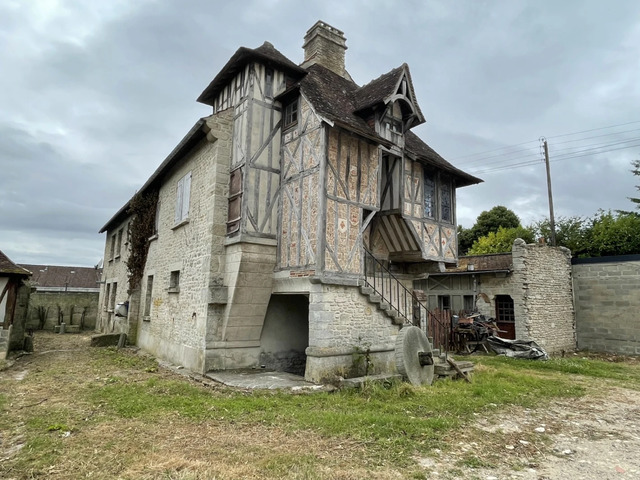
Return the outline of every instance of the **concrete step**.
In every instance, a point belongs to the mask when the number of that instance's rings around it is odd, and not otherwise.
[[[370,294],[369,296],[368,294],[369,300],[370,302],[376,304],[380,304],[382,300],[381,296],[376,294]]]
[[[374,289],[372,287],[364,286],[360,286],[360,290],[363,295],[370,295],[374,293]]]
[[[378,306],[378,308],[384,311],[386,311],[390,309],[390,304],[386,302],[382,301],[381,301]]]

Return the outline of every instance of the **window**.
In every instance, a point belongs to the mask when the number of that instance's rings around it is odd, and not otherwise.
[[[272,97],[273,95],[273,77],[274,73],[273,69],[269,68],[266,68],[265,73],[265,97]]]
[[[450,310],[451,308],[451,299],[449,295],[439,295],[438,298],[438,309],[441,310]]]
[[[230,173],[229,198],[228,211],[227,234],[231,234],[236,232],[240,229],[241,213],[242,201],[243,185],[242,187],[243,179],[242,181],[243,175],[242,168],[238,168]]]
[[[110,296],[110,289],[111,285],[110,284],[106,284],[105,290],[104,301],[104,309],[107,310],[109,306]]]
[[[512,298],[508,295],[496,295],[495,299],[496,311],[496,318],[498,322],[515,322],[514,303]]]
[[[122,242],[123,232],[123,228],[122,228],[118,230],[116,243],[115,252],[115,258],[119,258],[121,254]]]
[[[284,119],[283,128],[287,128],[298,122],[298,98],[293,101],[285,106],[284,115]]]
[[[115,254],[116,238],[116,234],[114,233],[111,238],[110,253],[109,261],[110,260],[111,262],[114,258]]]
[[[179,270],[175,270],[170,273],[170,279],[169,290],[167,290],[171,293],[175,293],[179,292],[180,275],[180,271]]]
[[[435,179],[435,175],[431,172],[424,170],[424,216],[428,218],[435,218],[436,184]]]
[[[111,298],[109,309],[112,310],[115,308],[117,291],[117,282],[114,282],[112,285]]]
[[[470,312],[474,311],[474,296],[472,295],[464,295],[463,298],[463,309],[468,312]]]
[[[158,232],[159,232],[160,220],[160,206],[161,204],[159,198],[156,205],[155,217],[154,222],[154,229],[152,238],[157,238]]]
[[[178,181],[176,195],[175,222],[176,225],[188,220],[190,195],[191,177],[191,171]]]
[[[440,216],[442,221],[452,223],[453,219],[452,204],[452,198],[451,181],[446,178],[441,178],[440,191],[441,214]]]
[[[149,275],[147,278],[147,284],[146,288],[145,299],[144,316],[146,317],[150,316],[151,305],[152,301],[153,283],[153,275]]]

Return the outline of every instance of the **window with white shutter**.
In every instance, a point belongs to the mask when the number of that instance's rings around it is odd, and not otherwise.
[[[180,179],[177,184],[176,199],[175,217],[174,219],[176,225],[188,219],[189,215],[190,192],[191,180],[191,172],[190,172]]]

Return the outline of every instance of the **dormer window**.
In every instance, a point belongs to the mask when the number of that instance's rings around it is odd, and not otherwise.
[[[298,100],[297,98],[285,106],[283,120],[283,129],[286,129],[296,124],[298,119]]]

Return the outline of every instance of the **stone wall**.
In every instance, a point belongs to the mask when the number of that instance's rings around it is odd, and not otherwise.
[[[82,316],[84,311],[84,329],[90,330],[95,328],[98,312],[99,292],[40,292],[36,291],[30,296],[27,324],[27,328],[34,329],[38,329],[40,321],[38,313],[38,307],[48,308],[48,314],[44,325],[44,329],[49,330],[53,330],[54,326],[58,324],[58,306],[62,307],[63,321],[68,325],[80,325],[82,321]]]
[[[414,288],[427,292],[430,310],[436,308],[439,295],[458,296],[457,302],[451,304],[458,306],[462,304],[462,298],[466,295],[476,296],[476,310],[487,317],[496,317],[496,295],[508,295],[513,299],[515,322],[515,338],[525,340],[534,340],[551,353],[574,350],[576,346],[570,252],[566,248],[535,244],[528,244],[517,238],[512,249],[512,272],[465,272],[465,276],[471,279],[465,282],[459,281],[453,282],[444,274],[433,275],[437,281],[421,280],[414,283]],[[474,290],[473,276],[476,280]]]
[[[312,284],[310,288],[309,303],[309,346],[306,350],[307,360],[305,378],[310,381],[318,382],[337,376],[355,376],[364,374],[367,360],[369,363],[368,373],[395,372],[394,354],[395,342],[399,327],[393,324],[390,318],[368,301],[367,297],[361,294],[357,287],[323,284]]]
[[[576,349],[575,323],[571,277],[571,252],[563,247],[554,247],[538,244],[526,244],[522,239],[516,239],[512,249],[514,273],[514,280],[522,287],[522,310],[520,320],[516,316],[516,326],[517,338],[535,340],[549,353],[559,353]]]
[[[107,333],[125,333],[130,336],[135,336],[135,332],[132,333],[127,317],[116,317],[114,313],[114,307],[118,304],[129,300],[128,287],[128,277],[126,263],[130,250],[127,240],[127,231],[131,218],[129,217],[108,231],[105,244],[104,262],[97,307],[95,330]],[[118,235],[122,231],[122,239],[120,245],[120,249],[116,248]],[[54,307],[49,316],[56,314]]]
[[[582,349],[623,354],[636,355],[640,354],[640,321],[639,317],[640,307],[640,255],[627,255],[627,256],[580,259],[573,259],[573,280],[575,295],[578,348]]]
[[[205,368],[205,340],[214,318],[209,319],[210,287],[222,284],[224,268],[223,245],[226,227],[232,112],[231,108],[207,119],[207,125],[211,130],[207,140],[203,140],[167,173],[159,190],[159,223],[157,237],[151,242],[141,286],[139,309],[138,345],[154,355],[202,374]],[[191,182],[188,220],[175,224],[175,217],[177,182],[191,172]],[[172,276],[178,280],[178,285],[172,285]]]

